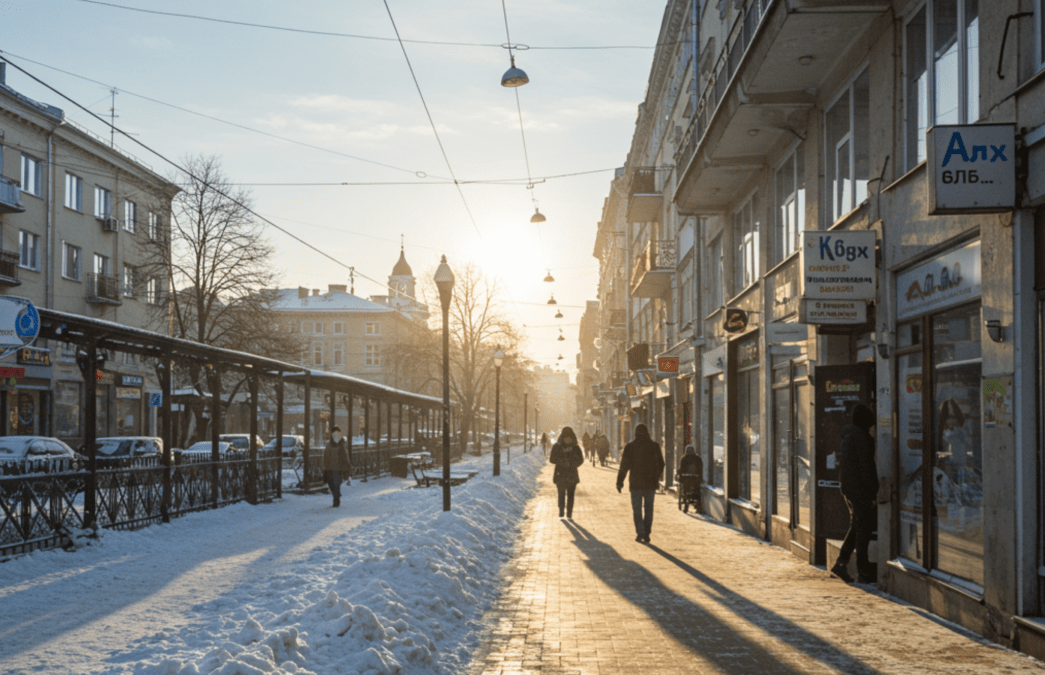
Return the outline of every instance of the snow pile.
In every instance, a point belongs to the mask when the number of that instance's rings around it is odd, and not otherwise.
[[[493,480],[488,469],[452,491],[452,512],[442,512],[441,488],[395,491],[374,496],[389,511],[312,551],[299,569],[283,570],[251,581],[230,608],[229,594],[194,608],[199,620],[176,634],[154,636],[147,651],[139,646],[137,657],[151,652],[152,658],[123,663],[104,672],[150,675],[258,675],[262,674],[369,675],[404,673],[454,673],[462,671],[475,647],[481,618],[497,590],[500,570],[511,552],[526,503],[536,492],[536,476],[543,463],[537,454],[522,455]],[[330,499],[313,496],[298,499]]]

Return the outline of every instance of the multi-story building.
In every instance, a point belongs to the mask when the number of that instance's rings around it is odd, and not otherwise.
[[[601,404],[598,399],[601,383],[597,366],[598,354],[597,345],[599,322],[599,301],[587,301],[585,311],[581,318],[578,334],[580,349],[576,357],[576,364],[578,371],[576,378],[577,397],[576,406],[583,428],[577,433],[602,431]]]
[[[1045,218],[1045,1],[978,3],[972,0],[726,1],[669,0],[627,163],[613,180],[596,241],[604,335],[615,329],[612,310],[622,307],[629,365],[617,372],[621,350],[605,339],[600,362],[605,397],[628,422],[647,421],[669,451],[686,427],[678,412],[691,414],[690,432],[704,457],[707,511],[814,564],[830,564],[849,517],[838,489],[838,445],[845,418],[860,401],[877,410],[877,466],[882,482],[874,556],[882,589],[993,639],[1042,656],[1045,646],[1045,527],[1040,390],[1045,381],[1039,329],[1045,317],[1045,258],[1038,234]],[[684,357],[679,374],[656,373],[651,359],[659,354]],[[610,301],[610,289],[620,288],[620,258],[633,261],[622,301]]]
[[[4,64],[0,62],[0,293],[26,297],[38,306],[143,328],[153,328],[154,306],[164,302],[166,280],[141,277],[135,269],[144,262],[141,244],[145,239],[168,241],[171,201],[179,189],[136,158],[70,122],[58,107],[29,99],[6,84]],[[0,433],[56,435],[77,445],[84,437],[82,406],[83,377],[69,346],[40,344],[18,351],[10,364],[25,368],[25,378],[4,380],[0,393]],[[144,397],[146,384],[155,378],[152,367],[127,354],[110,354],[98,384],[98,435],[156,433]]]
[[[571,383],[567,372],[544,366],[539,366],[534,369],[534,389],[536,393],[534,404],[536,417],[534,427],[538,432],[547,432],[554,441],[563,427],[578,424],[576,403],[577,397],[576,385]],[[584,431],[578,431],[579,436]]]

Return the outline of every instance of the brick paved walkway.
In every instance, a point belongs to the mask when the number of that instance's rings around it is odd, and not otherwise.
[[[485,640],[473,659],[472,675],[563,674],[765,674],[770,673],[919,674],[1045,673],[1045,664],[981,640],[925,613],[860,587],[850,587],[785,552],[713,521],[680,513],[672,496],[658,494],[651,546],[635,543],[627,490],[619,495],[614,488],[615,470],[583,466],[573,522],[558,519],[550,466],[542,472],[540,494],[530,505],[513,561],[508,565],[503,594],[485,618]]]

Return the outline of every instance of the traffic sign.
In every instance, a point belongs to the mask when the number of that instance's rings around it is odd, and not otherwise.
[[[0,296],[0,351],[0,359],[22,348],[30,345],[35,341],[40,329],[40,321],[38,313],[35,307],[29,299],[17,296]]]
[[[162,393],[151,393],[149,400],[149,407],[158,407],[162,406]]]

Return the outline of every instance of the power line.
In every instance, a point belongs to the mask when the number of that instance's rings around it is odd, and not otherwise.
[[[385,6],[405,59],[416,88],[445,162],[473,226],[482,243],[483,238],[456,176],[453,170],[431,114],[428,107],[406,50],[387,1],[383,0]]]
[[[222,19],[197,15],[139,8],[95,0],[78,0],[84,3],[142,13],[256,28],[321,36],[388,42],[396,42],[398,38],[384,37],[305,29],[243,21]],[[650,46],[640,45],[598,45],[596,46],[524,46],[528,49],[561,50],[607,50],[654,49],[657,45]],[[407,39],[399,41],[417,44],[447,46],[493,48],[503,48],[503,45],[492,43],[480,43]],[[679,40],[662,44],[677,44]]]
[[[254,216],[303,245],[338,265],[348,269],[355,269],[258,213],[250,207],[225,192],[221,189],[194,175],[185,168],[148,145],[134,138],[129,134],[88,109],[78,102],[42,80],[18,65],[7,61],[15,68],[41,85],[111,128],[113,132],[118,133],[145,149],[173,167],[214,191]],[[361,273],[355,272],[361,277],[389,290],[396,290],[387,285]],[[412,300],[418,301],[408,296],[400,294]]]

